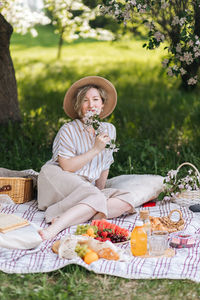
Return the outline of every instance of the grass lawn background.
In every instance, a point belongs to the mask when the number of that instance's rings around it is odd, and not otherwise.
[[[62,105],[65,93],[69,86],[75,81],[84,76],[95,75],[106,77],[114,83],[118,92],[118,104],[113,114],[107,119],[117,127],[117,140],[120,144],[120,151],[115,154],[115,162],[110,169],[110,177],[122,174],[140,173],[157,174],[165,175],[170,168],[177,168],[179,164],[188,160],[200,169],[200,146],[199,142],[200,132],[200,89],[192,93],[187,93],[178,89],[180,81],[166,76],[160,64],[161,59],[165,54],[164,50],[148,51],[142,48],[143,41],[126,39],[116,42],[81,41],[63,45],[62,59],[56,60],[58,39],[53,33],[51,27],[39,27],[39,36],[34,39],[29,35],[21,36],[14,34],[11,43],[11,52],[16,72],[20,107],[23,121],[21,124],[11,124],[0,127],[1,141],[1,149],[0,153],[1,167],[20,170],[30,168],[39,171],[41,167],[51,156],[51,149],[53,138],[62,124],[69,120],[62,109]],[[0,289],[0,298],[5,299],[106,299],[171,299],[200,299],[200,285],[186,280],[179,281],[173,280],[130,280],[103,275],[97,275],[78,266],[69,266],[55,272],[44,274],[29,274],[25,275],[0,273],[1,284]]]

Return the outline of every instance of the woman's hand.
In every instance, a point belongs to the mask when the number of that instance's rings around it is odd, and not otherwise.
[[[110,140],[110,138],[107,133],[99,133],[101,134],[97,135],[95,141],[94,146],[93,148],[97,150],[99,152],[103,150],[106,146],[106,145]]]
[[[58,157],[58,162],[60,166],[64,171],[75,172],[80,169],[84,166],[89,162],[105,148],[107,143],[111,140],[110,139],[107,133],[102,133],[97,136],[96,135],[94,146],[88,151],[80,155],[75,156],[71,158]]]

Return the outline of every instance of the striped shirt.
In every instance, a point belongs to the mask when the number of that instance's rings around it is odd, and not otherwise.
[[[65,124],[61,127],[56,136],[53,143],[53,156],[51,160],[46,163],[58,164],[58,156],[66,158],[71,158],[84,153],[91,149],[93,147],[95,140],[95,136],[85,128],[84,124],[78,119],[76,119],[71,122]],[[98,179],[103,171],[109,169],[114,160],[113,159],[113,151],[109,149],[104,149],[89,162],[75,173],[85,177],[88,181],[93,182]],[[116,130],[114,126],[110,123],[105,122],[101,122],[101,126],[111,139],[116,140]]]

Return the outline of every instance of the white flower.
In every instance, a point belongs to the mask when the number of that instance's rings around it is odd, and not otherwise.
[[[172,77],[173,75],[174,77],[174,74],[171,67],[169,67],[167,71],[167,74]]]
[[[167,65],[169,61],[169,59],[165,59],[162,61],[162,65],[164,68],[168,66]]]
[[[95,108],[91,111],[87,111],[85,115],[82,119],[85,127],[87,129],[91,129],[92,127],[95,131],[95,134],[96,136],[106,131],[103,125],[104,124],[100,122],[99,118],[100,110],[97,108]],[[106,145],[106,149],[113,151],[114,152],[116,152],[120,149],[118,148],[117,148],[114,142],[114,140],[110,140],[110,142]]]
[[[188,82],[188,85],[194,85],[198,82],[197,81],[196,75],[194,78],[190,78],[187,82]]]
[[[178,66],[176,65],[174,65],[173,68],[173,70],[177,71],[178,70]]]
[[[182,75],[186,74],[186,70],[182,68],[180,68],[181,75]]]
[[[180,17],[176,16],[173,18],[172,25],[174,26],[178,24],[179,24],[179,18]]]
[[[192,189],[192,187],[188,184],[184,187],[186,187],[187,191],[191,191]]]
[[[193,46],[194,44],[194,43],[191,39],[188,43],[189,46]]]
[[[164,41],[164,35],[158,31],[154,33],[154,36],[157,41],[157,42],[162,41]]]
[[[182,49],[181,51],[181,44],[179,42],[176,46],[176,52],[181,53]]]
[[[166,9],[169,5],[169,3],[166,3],[165,0],[161,0],[161,7],[162,9]]]
[[[182,61],[185,61],[188,65],[191,64],[194,60],[191,52],[185,52],[183,56],[180,57],[181,62]]]
[[[163,199],[167,201],[171,199],[169,196],[165,196]]]
[[[195,54],[195,58],[199,57],[200,56],[200,52],[198,51],[196,52],[195,52],[194,56]]]
[[[184,185],[182,184],[181,184],[177,186],[181,189],[184,189]]]
[[[165,177],[165,182],[170,182],[170,178],[169,177]]]
[[[194,182],[193,189],[193,190],[197,190],[198,188],[197,184],[195,183]]]
[[[176,177],[177,173],[177,170],[170,170],[168,173],[168,175],[171,179]]]
[[[131,0],[130,3],[131,4],[134,6],[136,6],[137,5],[136,0]]]
[[[186,19],[185,17],[184,17],[180,19],[179,22],[180,26],[181,26],[185,23]]]

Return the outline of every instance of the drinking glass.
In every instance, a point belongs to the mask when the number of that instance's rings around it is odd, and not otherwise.
[[[150,256],[160,256],[164,254],[166,249],[168,248],[168,232],[166,231],[153,231],[151,235],[149,237],[149,252]]]

